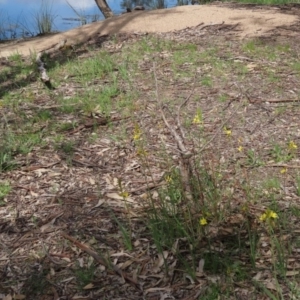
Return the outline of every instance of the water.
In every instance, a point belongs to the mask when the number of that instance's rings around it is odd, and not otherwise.
[[[33,36],[37,34],[38,30],[33,19],[41,9],[41,4],[43,0],[0,0],[0,39],[7,39],[16,38],[22,36]],[[85,22],[89,23],[95,20],[99,20],[104,19],[94,0],[68,0],[69,4],[68,5],[67,0],[44,0],[51,9],[51,15],[55,16],[53,30],[56,31],[65,31],[79,26]],[[124,7],[133,6],[143,4],[149,9],[155,0],[107,0],[108,4],[116,15],[120,14],[125,11]],[[164,4],[168,7],[172,7],[177,4],[177,0],[167,0]],[[78,14],[87,18],[81,22]]]

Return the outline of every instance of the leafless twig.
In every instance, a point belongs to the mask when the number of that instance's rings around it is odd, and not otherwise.
[[[159,97],[158,88],[158,82],[156,74],[156,66],[154,62],[153,66],[155,82],[156,89],[155,94],[156,94],[156,98],[159,108],[160,113],[165,124],[174,138],[177,144],[180,154],[179,166],[181,174],[182,181],[185,191],[186,189],[187,196],[193,194],[192,180],[193,174],[193,168],[191,159],[193,154],[190,150],[186,148],[184,141],[184,137],[177,133],[175,129],[171,126],[167,120],[164,112],[162,103]],[[182,103],[184,104],[180,106],[179,111],[182,106],[189,100],[190,96]],[[181,128],[180,121],[178,121],[178,127]]]
[[[181,104],[178,108],[177,117],[177,124],[178,128],[180,131],[182,138],[185,138],[185,136],[181,126],[180,119],[180,114],[181,110],[188,102],[193,94],[195,89],[196,73],[195,71],[195,74],[193,82],[193,86],[192,90],[188,96]]]
[[[66,239],[70,241],[79,248],[84,251],[88,254],[92,256],[96,261],[107,268],[109,273],[109,269],[112,268],[114,272],[115,273],[119,275],[130,283],[134,285],[136,287],[138,287],[138,283],[132,278],[120,269],[115,265],[112,264],[112,265],[107,262],[95,252],[85,245],[81,243],[74,238],[70,236],[65,233],[61,233],[62,236]]]
[[[169,123],[166,118],[163,110],[163,106],[160,100],[158,92],[158,83],[156,73],[156,65],[154,62],[153,66],[155,82],[156,90],[155,92],[156,96],[157,104],[158,102],[160,112],[162,116],[164,122],[167,127],[175,139],[177,143],[178,147],[181,152],[181,155],[186,158],[190,158],[192,155],[191,151],[190,151],[185,147],[184,142],[182,138],[172,127]]]

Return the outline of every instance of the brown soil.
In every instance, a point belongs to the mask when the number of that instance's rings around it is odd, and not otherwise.
[[[249,37],[255,37],[267,34],[278,26],[286,26],[291,25],[298,21],[299,17],[288,13],[281,7],[266,8],[257,6],[244,6],[235,7],[231,4],[214,4],[212,5],[190,6],[175,7],[171,9],[137,12],[122,15],[103,21],[86,25],[69,31],[57,34],[51,36],[39,37],[23,41],[16,41],[0,45],[0,57],[6,57],[16,52],[26,56],[30,55],[31,52],[38,52],[49,48],[58,43],[63,39],[67,39],[67,43],[72,45],[85,42],[93,37],[101,35],[114,34],[122,32],[169,32],[175,30],[180,30],[189,27],[193,27],[203,23],[207,25],[223,23],[228,25],[233,24],[237,25],[235,35],[242,38]]]

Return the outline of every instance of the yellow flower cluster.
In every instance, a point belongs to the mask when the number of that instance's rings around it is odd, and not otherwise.
[[[273,220],[277,219],[278,217],[277,213],[276,213],[273,211],[269,209],[268,209],[260,216],[259,220],[262,222]]]
[[[141,134],[142,134],[140,129],[138,125],[136,125],[134,130],[134,134],[133,137],[134,141],[140,140],[141,136]]]
[[[172,184],[173,180],[171,176],[167,175],[165,178],[165,181],[170,184],[171,182]]]
[[[295,141],[290,141],[288,145],[288,148],[291,150],[296,150],[297,149],[297,145],[293,142]]]
[[[144,157],[146,157],[148,155],[147,151],[142,148],[137,150],[137,155]]]
[[[201,219],[200,217],[199,224],[202,226],[204,226],[208,224],[208,223],[206,219],[207,218],[202,217]]]
[[[200,124],[202,122],[199,115],[198,114],[194,117],[193,122],[193,124]]]
[[[197,110],[197,112],[193,120],[193,124],[202,124],[203,122],[202,111],[199,107]]]
[[[280,172],[282,174],[288,173],[287,172],[287,168],[285,167],[281,169]]]
[[[223,128],[225,134],[228,136],[231,136],[232,132],[231,130],[226,127]]]

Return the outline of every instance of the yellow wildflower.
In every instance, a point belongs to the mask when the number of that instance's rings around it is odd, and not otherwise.
[[[273,211],[269,209],[268,208],[265,212],[265,213],[262,214],[259,219],[260,219],[261,222],[268,221],[273,219],[273,220],[278,218],[278,217],[277,213],[276,213]]]
[[[245,205],[242,205],[241,210],[244,212],[246,212],[250,209],[249,208],[247,204],[243,204]]]
[[[129,193],[126,191],[122,191],[119,195],[125,199],[129,197]]]
[[[231,130],[225,127],[224,126],[224,130],[223,128],[225,134],[228,136],[231,136],[232,132]]]
[[[201,226],[204,226],[208,224],[207,220],[203,217],[201,218],[200,218],[199,222]]]
[[[295,141],[290,141],[288,145],[288,148],[291,150],[296,150],[297,149],[297,145],[293,142]]]
[[[278,217],[277,213],[275,213],[275,212],[271,210],[270,212],[269,210],[269,218],[272,219],[277,219]]]
[[[282,174],[285,174],[287,172],[287,168],[284,168],[280,170],[281,175]]]
[[[197,110],[197,112],[193,120],[193,124],[199,124],[203,122],[202,111],[199,107]]]
[[[140,139],[140,134],[134,134],[134,137],[133,138],[135,141]]]
[[[240,146],[237,148],[239,152],[242,152],[243,151],[243,147],[241,146]]]
[[[125,191],[122,192],[118,194],[125,199],[129,197],[129,193]]]
[[[133,139],[136,141],[140,139],[141,135],[141,131],[138,125],[136,125],[134,130],[134,134]]]
[[[260,216],[259,220],[262,222],[266,220],[267,219],[267,215],[268,214],[264,213]]]
[[[144,157],[148,155],[147,151],[145,151],[145,150],[141,148],[142,149],[138,149],[137,151],[137,155],[141,156],[145,156]]]
[[[193,124],[200,124],[201,122],[200,116],[198,114],[194,117],[193,122]]]
[[[173,181],[172,177],[168,175],[165,177],[165,181],[168,183],[172,183]]]

